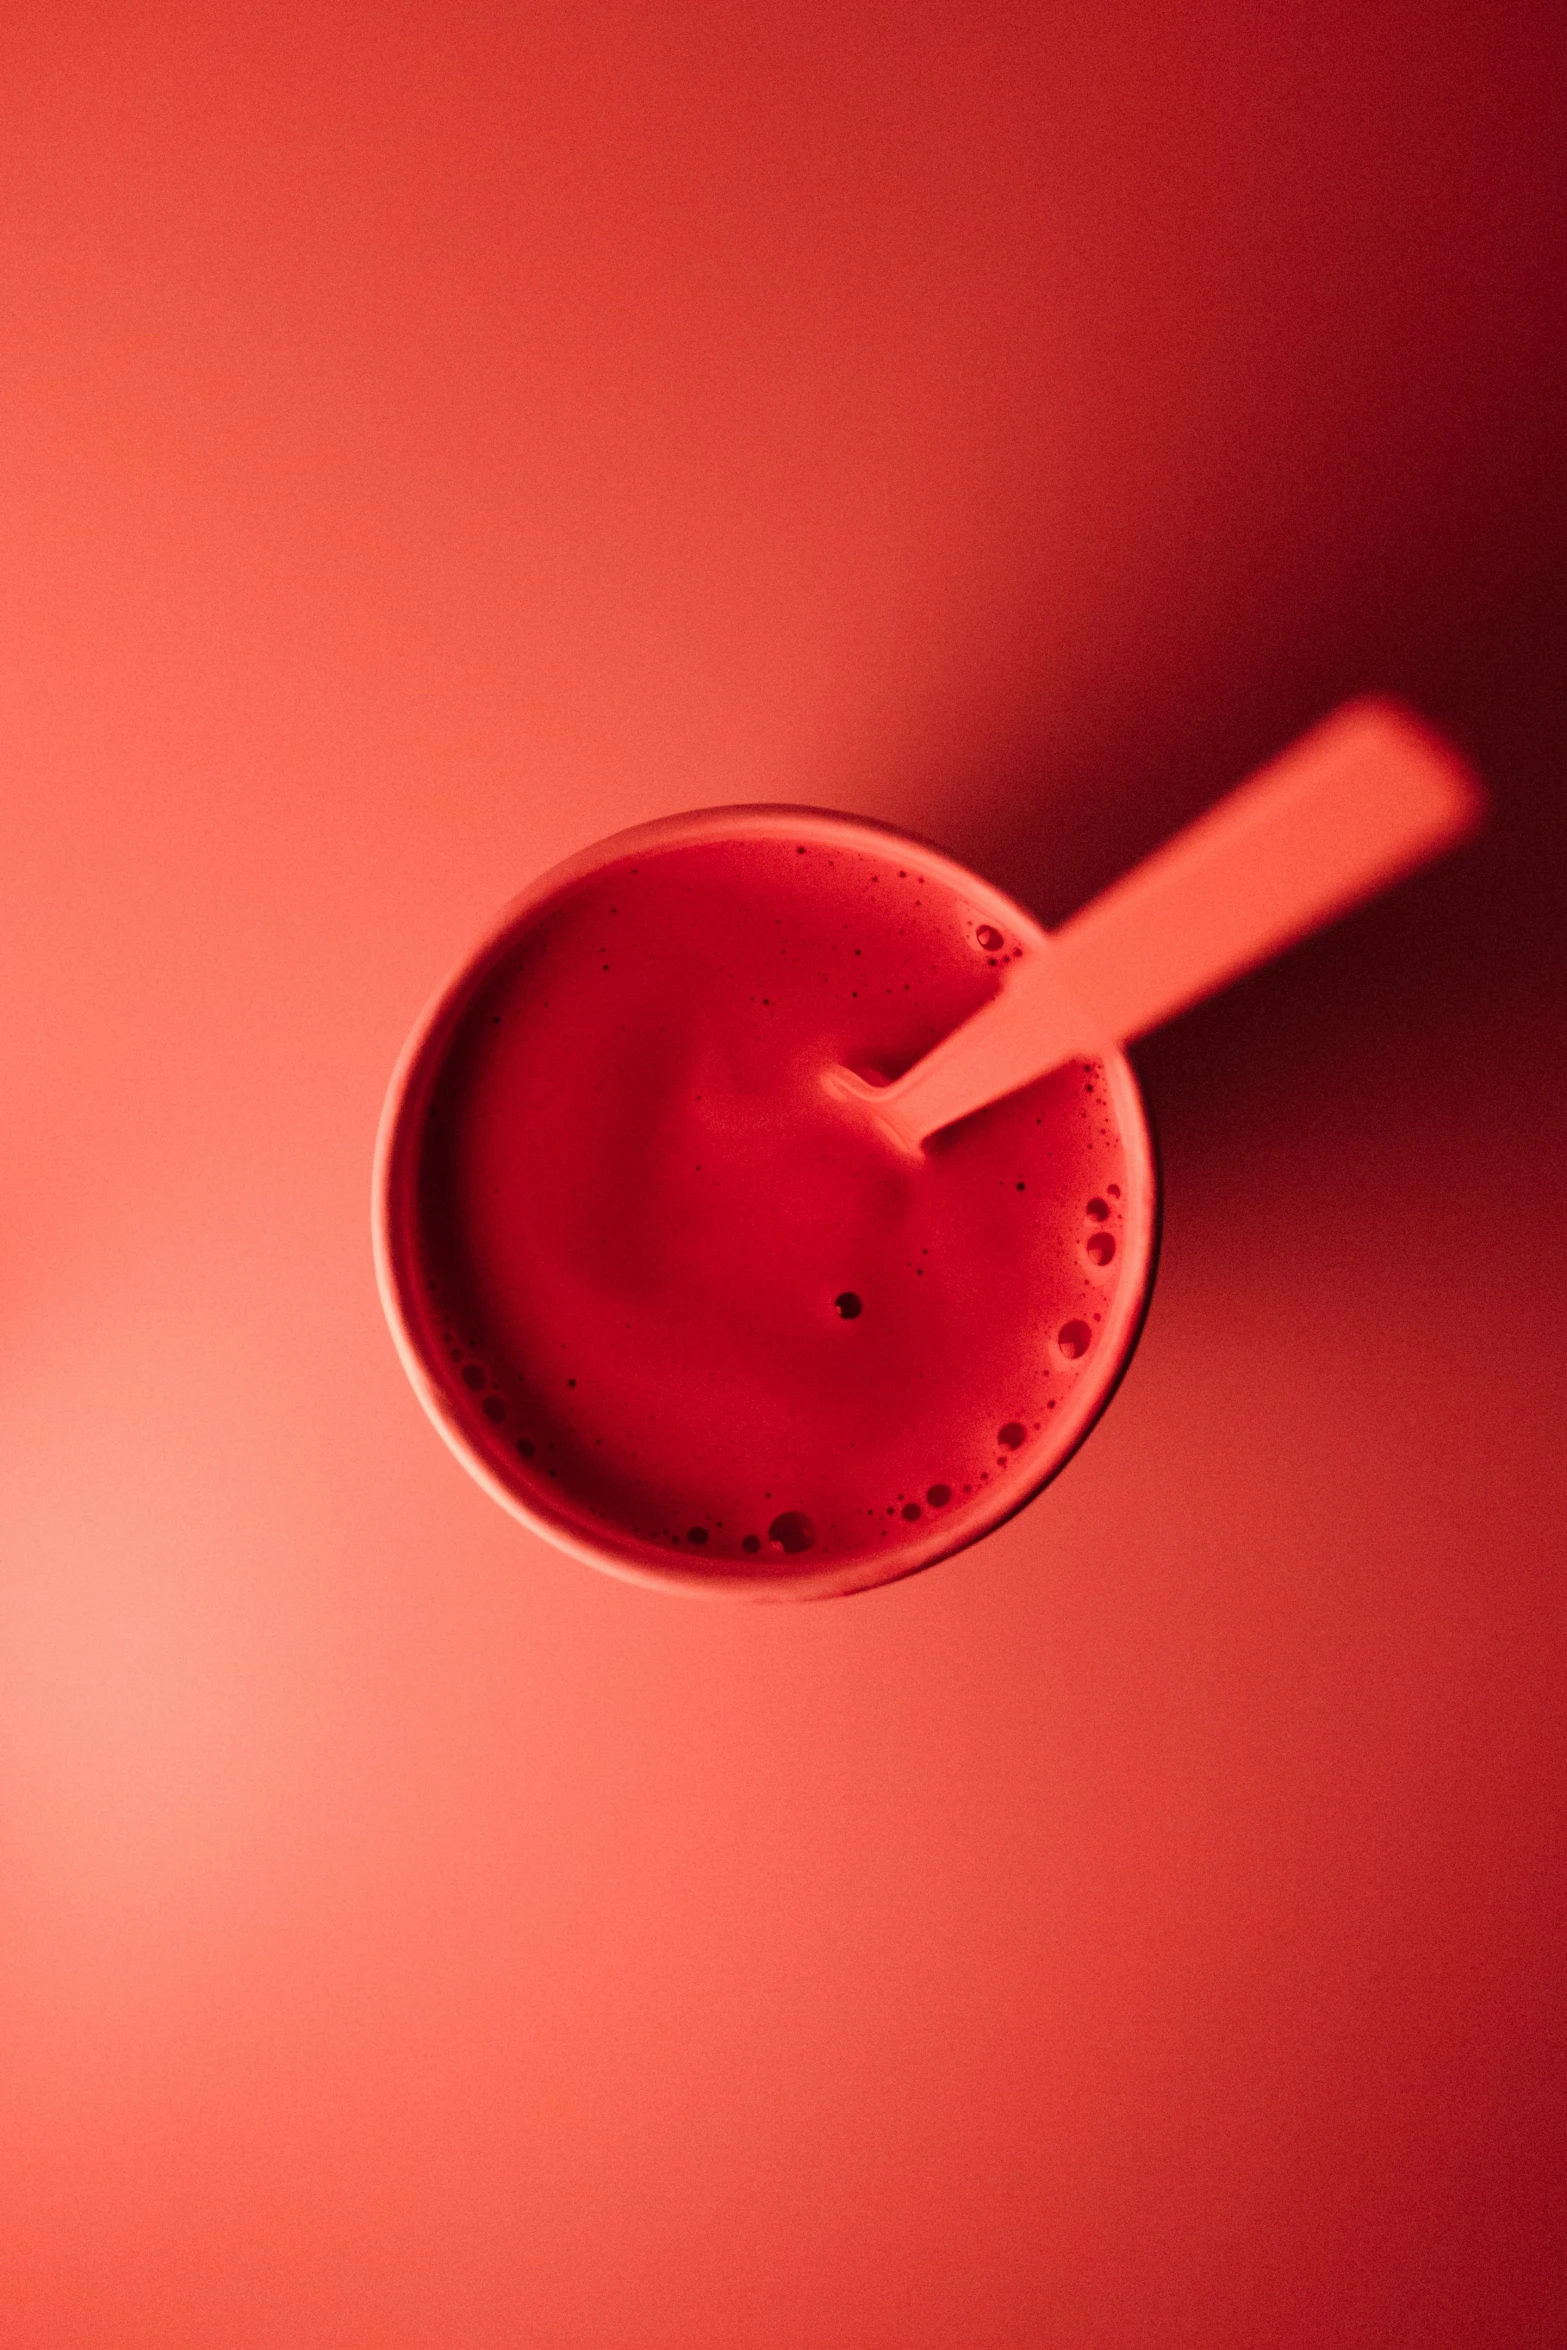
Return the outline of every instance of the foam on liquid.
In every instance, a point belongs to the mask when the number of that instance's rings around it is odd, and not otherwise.
[[[827,1064],[896,1076],[995,992],[1018,941],[931,874],[848,843],[760,835],[672,845],[601,870],[538,913],[467,1006],[430,1095],[418,1149],[416,1246],[426,1355],[446,1365],[450,1404],[496,1475],[549,1516],[631,1562],[734,1577],[842,1569],[868,1582],[957,1543],[1037,1487],[1091,1418],[1126,1349],[1148,1263],[1148,1180],[1139,1135],[1128,1150],[1100,1064],[1079,1061],[936,1137],[914,1165],[820,1086]]]

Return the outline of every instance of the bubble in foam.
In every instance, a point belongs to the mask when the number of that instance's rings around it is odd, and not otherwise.
[[[525,1437],[516,1438],[515,1449],[523,1459],[530,1459],[534,1457],[536,1449],[534,1442],[530,1439]]]
[[[1085,1245],[1086,1254],[1093,1263],[1101,1266],[1110,1262],[1116,1253],[1116,1241],[1108,1231],[1099,1230],[1090,1234]]]
[[[465,1384],[472,1390],[476,1391],[487,1386],[487,1374],[478,1364],[471,1362],[464,1367],[461,1375]]]
[[[1058,1334],[1058,1344],[1062,1353],[1070,1359],[1079,1359],[1088,1351],[1092,1338],[1090,1326],[1084,1320],[1072,1319],[1062,1326]]]
[[[975,934],[978,945],[988,953],[993,953],[999,950],[1004,944],[1003,932],[989,924],[979,924]]]
[[[748,1534],[742,1540],[741,1547],[744,1552],[751,1554],[759,1552],[761,1545],[759,1536],[753,1534]]]
[[[997,1441],[1008,1448],[1015,1450],[1025,1441],[1026,1429],[1021,1422],[1014,1420],[1006,1423],[998,1430]]]
[[[1085,1213],[1090,1217],[1101,1222],[1109,1217],[1110,1211],[1106,1200],[1096,1196],[1087,1202]]]
[[[937,1483],[928,1489],[926,1499],[933,1508],[942,1508],[948,1505],[952,1498],[952,1490],[949,1485]]]
[[[768,1529],[769,1543],[790,1555],[798,1555],[812,1548],[816,1539],[814,1525],[805,1513],[797,1511],[782,1512],[774,1518]]]
[[[901,1513],[904,1519],[911,1523],[917,1521],[922,1515],[921,1507],[918,1503],[910,1501],[904,1505]]]
[[[500,1396],[491,1393],[483,1399],[482,1409],[487,1417],[493,1422],[498,1424],[506,1418],[506,1404]]]
[[[707,1526],[696,1525],[689,1528],[687,1534],[688,1541],[696,1545],[705,1545],[709,1538]]]
[[[863,1312],[863,1302],[859,1296],[851,1291],[845,1291],[837,1296],[834,1302],[836,1310],[840,1317],[846,1320],[857,1318]]]

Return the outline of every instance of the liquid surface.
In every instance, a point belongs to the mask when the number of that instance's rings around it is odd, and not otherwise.
[[[728,1578],[834,1577],[842,1589],[880,1580],[955,1548],[1015,1508],[1071,1450],[1112,1386],[1139,1321],[1152,1243],[1152,1171],[1126,1068],[1079,1061],[934,1138],[916,1165],[821,1087],[829,1063],[894,1077],[989,998],[1030,941],[891,840],[792,834],[678,842],[601,868],[526,919],[464,1009],[420,1108],[413,1176],[413,1323],[444,1404],[489,1472],[556,1528],[630,1566]]]

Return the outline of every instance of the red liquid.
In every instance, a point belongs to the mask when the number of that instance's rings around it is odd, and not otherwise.
[[[895,1076],[985,1001],[1040,933],[1006,900],[932,852],[845,820],[761,810],[669,826],[529,905],[447,996],[409,1070],[387,1166],[387,1247],[397,1304],[428,1400],[489,1484],[559,1540],[624,1570],[846,1590],[929,1563],[1000,1521],[1061,1464],[1103,1404],[1135,1339],[1151,1268],[1155,1195],[1147,1133],[1126,1064],[1076,1063],[934,1138],[914,1165],[820,1084],[832,1062]]]

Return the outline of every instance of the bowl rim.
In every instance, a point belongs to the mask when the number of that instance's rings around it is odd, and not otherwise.
[[[1139,1287],[1104,1333],[1116,1341],[1112,1369],[1071,1423],[1068,1438],[1038,1476],[1016,1491],[998,1492],[996,1511],[947,1538],[954,1520],[924,1520],[922,1538],[813,1569],[773,1570],[769,1561],[735,1572],[717,1560],[700,1568],[662,1550],[655,1559],[628,1537],[623,1548],[500,1474],[501,1440],[486,1453],[418,1336],[415,1218],[407,1209],[415,1185],[425,1111],[446,1051],[473,999],[509,953],[518,935],[546,906],[601,871],[630,858],[737,837],[795,837],[803,828],[826,828],[877,853],[902,852],[989,919],[1033,945],[1045,946],[1049,935],[1035,917],[1005,892],[917,833],[874,819],[806,804],[725,804],[667,815],[595,841],[541,873],[502,906],[428,999],[398,1056],[381,1109],[372,1171],[372,1246],[378,1292],[403,1369],[429,1418],[463,1466],[507,1513],[554,1547],[621,1580],[697,1596],[766,1601],[843,1596],[903,1580],[982,1540],[1029,1505],[1064,1469],[1108,1408],[1136,1351],[1151,1303],[1162,1237],[1162,1183],[1156,1139],[1134,1071],[1120,1047],[1100,1055],[1124,1145],[1139,1174],[1130,1188],[1139,1211],[1135,1233],[1129,1218],[1126,1238],[1142,1249],[1144,1269]]]

